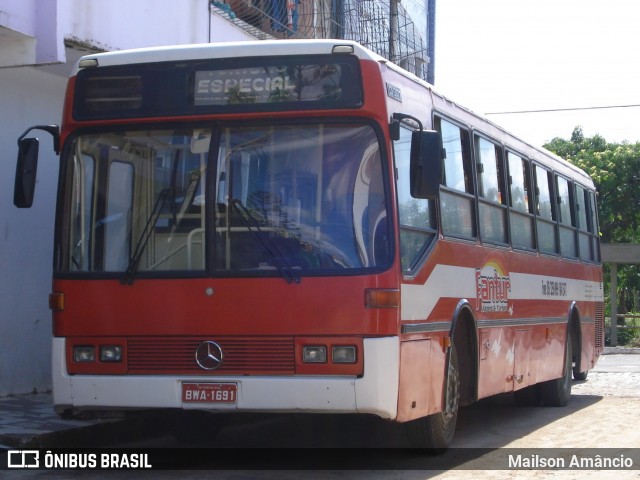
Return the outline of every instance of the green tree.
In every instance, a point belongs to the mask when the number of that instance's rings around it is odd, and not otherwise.
[[[602,243],[640,243],[640,142],[633,143],[609,143],[601,136],[585,137],[582,128],[578,126],[574,130],[569,140],[555,138],[544,146],[548,149],[584,170],[591,176],[595,183],[598,194],[600,231]],[[631,290],[636,291],[640,289],[640,267],[632,265],[622,267],[619,271],[619,282],[621,311],[631,305],[626,305],[624,292]]]

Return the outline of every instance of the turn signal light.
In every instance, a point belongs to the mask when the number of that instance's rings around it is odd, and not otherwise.
[[[399,308],[400,304],[400,291],[397,289],[365,289],[365,308]]]
[[[445,336],[443,337],[441,337],[439,342],[442,348],[443,352],[446,352],[451,346],[451,337]]]
[[[53,292],[49,294],[49,308],[54,311],[64,311],[64,293],[60,292]]]

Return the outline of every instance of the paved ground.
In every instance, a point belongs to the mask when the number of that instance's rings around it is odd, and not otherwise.
[[[51,394],[45,393],[27,395],[0,397],[0,447],[15,447],[30,441],[35,437],[55,432],[84,427],[92,423],[73,420],[63,420],[53,411]]]

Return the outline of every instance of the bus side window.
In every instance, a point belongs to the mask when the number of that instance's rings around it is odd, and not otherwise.
[[[441,190],[440,198],[442,230],[445,235],[466,238],[476,238],[475,212],[474,208],[475,202],[471,162],[470,139],[468,132],[464,129],[446,120],[436,117],[434,121],[435,127],[441,134],[443,149],[445,153],[444,164],[444,184],[447,188]]]
[[[513,247],[533,250],[535,246],[532,210],[531,205],[529,161],[511,152],[507,152],[509,175],[510,209],[510,227],[511,239]]]
[[[595,192],[590,191],[588,195],[589,201],[589,212],[588,216],[589,220],[589,231],[592,236],[591,240],[592,244],[593,258],[594,261],[599,262],[600,260],[600,252],[599,243],[600,239],[599,234],[596,197]]]
[[[558,254],[558,246],[556,224],[556,217],[553,199],[553,176],[551,172],[538,165],[534,165],[534,177],[536,197],[535,198],[535,207],[537,218],[538,246],[541,252],[554,254]]]
[[[397,186],[400,232],[400,245],[402,269],[404,273],[409,274],[417,269],[427,250],[435,238],[437,229],[433,200],[412,198],[410,191],[410,156],[412,131],[404,127],[400,127],[400,140],[394,142],[395,165],[397,173]]]
[[[589,214],[589,200],[588,191],[579,185],[576,185],[575,202],[577,221],[578,232],[579,252],[580,259],[584,261],[594,261],[594,253],[592,249],[591,234],[590,226],[588,218]]]
[[[573,184],[563,177],[556,176],[557,200],[557,209],[559,220],[560,244],[560,251],[563,256],[573,258],[577,257],[577,251],[575,235],[576,230],[574,225],[576,225],[573,205],[574,201],[574,197],[572,189]]]
[[[504,244],[508,243],[506,209],[506,194],[504,188],[504,170],[502,160],[502,149],[498,146],[482,137],[475,136],[475,142],[476,164],[479,201],[480,235],[482,240],[494,243]]]

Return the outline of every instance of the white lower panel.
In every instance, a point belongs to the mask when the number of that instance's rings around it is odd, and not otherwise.
[[[149,408],[191,408],[221,411],[240,410],[244,411],[289,412],[293,411],[348,413],[369,413],[392,419],[396,417],[399,373],[399,341],[397,337],[364,340],[364,376],[360,378],[327,376],[206,376],[172,376],[150,375],[121,376],[117,375],[67,375],[65,363],[65,342],[63,338],[53,338],[53,393],[54,405],[58,408],[104,409]],[[234,383],[238,384],[237,403],[232,405],[222,404],[182,403],[182,386],[183,382],[207,382]]]

